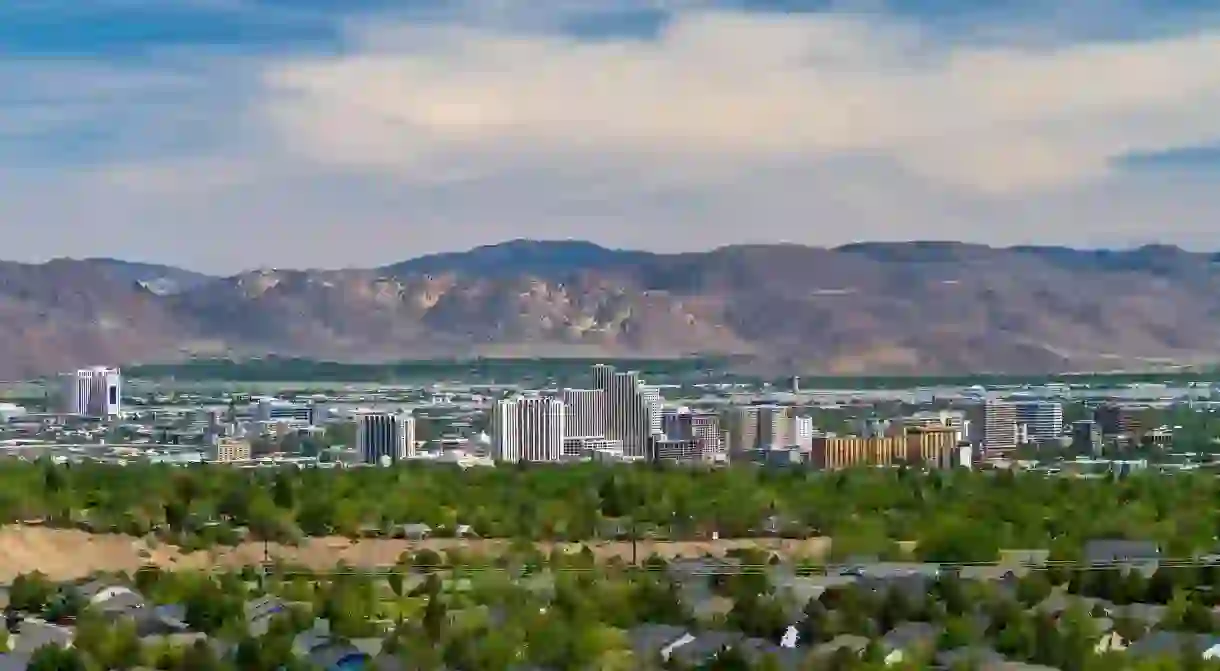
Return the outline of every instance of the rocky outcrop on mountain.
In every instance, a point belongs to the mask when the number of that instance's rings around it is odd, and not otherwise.
[[[516,241],[461,253],[422,257],[384,268],[328,271],[259,270],[219,279],[166,267],[107,260],[58,260],[39,265],[0,263],[0,376],[10,379],[84,364],[162,361],[190,354],[274,354],[363,361],[463,355],[582,356],[672,356],[695,353],[750,354],[760,360],[811,373],[1020,372],[1148,367],[1164,363],[1196,363],[1220,360],[1220,270],[1216,257],[1158,245],[1123,251],[1085,251],[1051,247],[998,248],[949,242],[863,243],[832,249],[785,245],[734,246],[701,253],[667,254],[610,250],[589,243]]]

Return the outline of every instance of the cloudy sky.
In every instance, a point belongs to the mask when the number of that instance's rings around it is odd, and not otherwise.
[[[739,242],[794,242],[830,245],[859,240],[955,239],[993,243],[1123,247],[1154,241],[1220,250],[1220,7],[1212,0],[448,0],[4,0],[0,16],[0,257],[17,260],[106,255],[220,272],[250,267],[371,265],[514,238],[583,238],[611,246],[690,251]]]

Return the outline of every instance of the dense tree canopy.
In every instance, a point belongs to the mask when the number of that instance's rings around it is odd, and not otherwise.
[[[140,534],[154,531],[187,536],[200,542],[232,542],[241,526],[256,538],[288,539],[302,535],[353,534],[411,523],[429,524],[441,536],[467,524],[484,537],[572,540],[639,534],[663,538],[744,537],[775,533],[792,536],[831,536],[840,542],[841,555],[896,553],[895,541],[918,541],[917,555],[930,561],[992,561],[1000,549],[1051,548],[1058,558],[1075,559],[1084,541],[1093,538],[1147,539],[1159,542],[1168,556],[1180,557],[1211,550],[1220,521],[1220,481],[1210,475],[1085,480],[969,471],[923,473],[907,470],[866,470],[826,474],[794,469],[739,467],[711,470],[589,465],[461,470],[432,464],[393,468],[250,470],[221,467],[115,466],[6,462],[0,466],[0,523],[31,520]]]

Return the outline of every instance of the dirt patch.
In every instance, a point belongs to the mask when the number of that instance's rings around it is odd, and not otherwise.
[[[263,562],[265,548],[261,542],[249,542],[234,548],[219,548],[186,554],[174,546],[115,534],[91,534],[81,531],[34,527],[8,526],[0,529],[0,582],[6,583],[19,574],[37,570],[57,580],[71,579],[97,572],[134,571],[143,565],[152,564],[169,569],[233,568]],[[310,538],[299,547],[268,544],[265,553],[271,557],[319,569],[332,568],[341,561],[357,567],[387,566],[394,563],[403,552],[426,548],[441,550],[458,547],[477,553],[495,553],[509,546],[509,541],[485,539],[476,540],[440,539],[409,541],[398,539],[376,539],[356,541],[334,537]],[[720,555],[733,548],[751,547],[768,549],[786,557],[821,557],[829,550],[829,539],[739,539],[693,542],[638,541],[636,551],[640,560],[654,553],[667,558],[686,556]],[[632,542],[604,541],[587,544],[599,560],[606,560],[616,557],[630,562],[633,554]],[[565,550],[579,550],[580,544],[560,544]],[[540,550],[550,552],[554,544],[539,543]]]

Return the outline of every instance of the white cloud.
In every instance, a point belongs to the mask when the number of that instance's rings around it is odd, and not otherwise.
[[[778,157],[817,161],[847,155],[886,156],[917,175],[977,191],[1008,194],[1065,186],[1106,177],[1111,160],[1126,153],[1213,140],[1220,131],[1220,70],[1220,34],[1205,33],[1138,43],[1081,44],[1041,50],[954,43],[938,44],[911,25],[840,15],[763,15],[699,11],[678,15],[658,40],[580,41],[550,34],[382,26],[354,34],[350,52],[338,57],[290,61],[267,69],[264,115],[288,149],[317,161],[413,174],[436,160],[479,162],[489,154],[500,168],[507,153],[528,161],[544,155],[572,160],[612,155],[631,171],[669,161],[702,166],[709,161],[728,161],[744,170]]]
[[[1111,166],[1123,154],[1211,142],[1220,135],[1220,35],[1204,29],[1153,39],[1106,42],[1045,39],[1049,29],[946,35],[881,13],[769,15],[685,9],[654,39],[575,40],[554,28],[598,3],[563,0],[523,12],[472,0],[436,22],[372,19],[350,22],[347,44],[328,56],[293,54],[232,56],[178,50],[160,53],[148,67],[22,62],[0,69],[0,87],[37,94],[37,106],[0,109],[0,134],[36,136],[49,150],[0,166],[0,233],[22,242],[4,254],[11,258],[106,254],[222,270],[264,265],[311,266],[369,265],[516,237],[578,237],[618,246],[681,250],[745,241],[838,244],[858,239],[932,239],[1113,246],[1159,240],[1206,246],[1214,244],[1209,213],[1220,207],[1220,193],[1203,177],[1128,172]],[[99,128],[119,142],[85,166],[54,162],[55,134]]]

